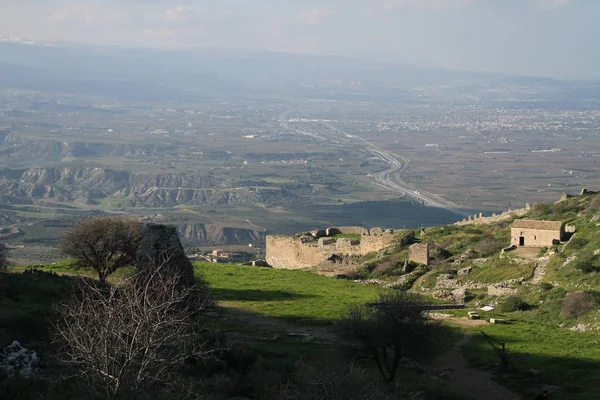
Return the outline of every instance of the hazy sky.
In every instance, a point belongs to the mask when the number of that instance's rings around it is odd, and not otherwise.
[[[471,70],[481,70],[575,78],[600,77],[600,0],[168,0],[0,0],[0,36],[17,36],[41,40],[63,40],[75,42],[145,46],[205,46],[253,49],[266,49],[357,56],[379,60],[407,62],[421,65]]]

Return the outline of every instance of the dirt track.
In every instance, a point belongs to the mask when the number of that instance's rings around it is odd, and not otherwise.
[[[491,379],[491,374],[485,371],[473,369],[468,367],[468,363],[461,353],[461,347],[470,340],[472,334],[467,334],[456,344],[452,350],[438,357],[434,361],[435,367],[446,371],[450,380],[454,386],[468,397],[480,400],[517,400],[521,398]],[[474,322],[486,322],[484,321],[471,321]]]

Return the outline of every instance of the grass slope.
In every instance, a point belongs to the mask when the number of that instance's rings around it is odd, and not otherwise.
[[[513,371],[501,377],[502,383],[512,388],[526,398],[533,398],[545,388],[552,392],[551,398],[567,400],[572,399],[590,400],[600,398],[600,347],[597,335],[578,333],[563,329],[536,324],[518,322],[507,325],[489,325],[475,331],[476,335],[463,348],[464,355],[478,368],[487,368],[498,364],[498,358],[482,335],[477,334],[482,331],[501,342],[505,342]]]
[[[376,300],[378,292],[378,288],[343,280],[337,280],[305,271],[293,271],[225,264],[195,263],[195,271],[207,281],[214,296],[225,306],[231,306],[266,315],[294,321],[308,320],[325,322],[337,319],[349,304],[361,303]]]

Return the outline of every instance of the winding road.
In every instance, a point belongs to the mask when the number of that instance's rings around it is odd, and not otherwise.
[[[457,205],[434,194],[424,191],[419,191],[412,187],[402,180],[401,175],[410,168],[410,163],[408,159],[401,157],[373,144],[358,136],[343,131],[329,122],[320,122],[336,134],[326,134],[322,135],[311,132],[302,131],[291,126],[288,117],[291,111],[284,112],[280,115],[279,120],[280,124],[283,129],[322,140],[328,140],[338,144],[346,144],[354,147],[359,146],[380,159],[390,165],[389,169],[371,175],[374,179],[375,183],[394,193],[404,196],[408,196],[420,201],[429,206],[441,208],[462,216],[466,215]]]

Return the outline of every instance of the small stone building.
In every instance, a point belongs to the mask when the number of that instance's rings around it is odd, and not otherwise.
[[[511,231],[511,244],[520,247],[544,247],[551,246],[557,242],[559,242],[564,238],[565,232],[565,224],[559,221],[551,221],[531,220],[521,219],[516,221],[512,224]]]

